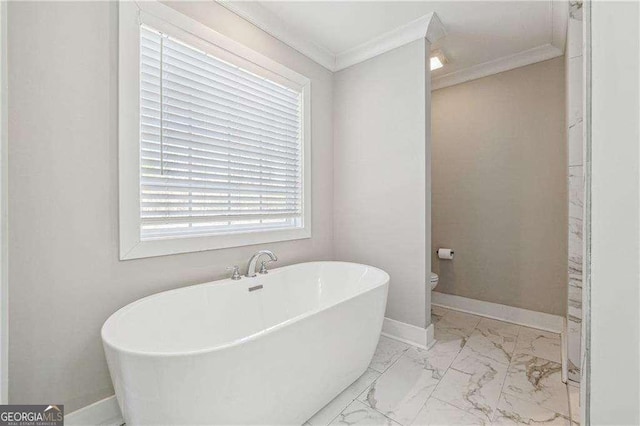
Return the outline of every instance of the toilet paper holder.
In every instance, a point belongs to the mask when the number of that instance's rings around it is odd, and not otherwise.
[[[437,250],[436,249],[436,254],[440,260],[453,260],[455,251],[452,249],[446,248],[442,248],[442,247]]]
[[[436,249],[435,252],[436,256],[438,253],[439,249]],[[454,254],[454,250],[452,248],[451,252],[452,256]]]

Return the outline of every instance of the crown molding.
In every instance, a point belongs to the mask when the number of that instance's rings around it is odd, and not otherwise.
[[[222,6],[329,70],[335,72],[364,61],[418,39],[425,38],[432,44],[446,35],[446,30],[435,11],[353,48],[336,55],[327,49],[310,41],[293,27],[289,26],[280,18],[256,2],[249,2],[226,0],[215,0]],[[472,80],[561,56],[565,49],[569,5],[567,0],[550,0],[550,6],[552,22],[551,35],[551,43],[451,73],[432,78],[432,90],[438,89]]]
[[[385,33],[353,48],[336,55],[336,63],[334,71],[337,71],[367,60],[391,50],[417,40],[426,38],[431,43],[446,35],[446,31],[436,13],[432,12],[393,30]]]
[[[432,78],[431,90],[435,90],[454,85],[488,76],[550,59],[563,55],[563,50],[551,44],[545,44],[519,53],[483,63],[471,67],[447,74]]]
[[[329,70],[334,72],[343,69],[421,38],[426,38],[432,43],[446,35],[446,31],[436,13],[430,13],[396,29],[392,30],[358,46],[336,55],[327,49],[312,42],[278,17],[257,3],[227,0],[217,0],[217,3],[271,35]]]
[[[447,35],[446,29],[436,12],[432,12],[431,15],[431,19],[427,26],[425,37],[432,44],[439,40]]]
[[[335,71],[335,63],[336,59],[334,54],[328,50],[310,41],[296,30],[286,25],[286,23],[275,15],[258,4],[254,2],[233,1],[225,0],[216,0],[219,4],[277,39],[331,71]]]

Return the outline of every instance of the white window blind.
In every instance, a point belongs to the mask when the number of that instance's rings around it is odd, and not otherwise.
[[[140,30],[140,236],[143,240],[162,238],[223,234],[302,227],[302,93],[252,73],[143,25]]]

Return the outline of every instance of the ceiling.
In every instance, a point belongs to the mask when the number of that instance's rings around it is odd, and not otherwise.
[[[303,40],[318,53],[335,57],[353,50],[366,43],[432,12],[437,14],[448,34],[434,43],[432,49],[440,48],[450,62],[432,74],[434,78],[440,77],[517,55],[540,47],[554,45],[561,55],[564,49],[564,28],[558,26],[560,19],[566,26],[566,15],[558,14],[559,5],[567,11],[568,7],[564,2],[546,0],[542,1],[310,1],[264,1],[242,2],[241,11],[233,6],[241,2],[224,2],[231,4],[230,8],[268,31],[264,24],[267,20],[272,28],[276,22],[285,28],[290,36]]]

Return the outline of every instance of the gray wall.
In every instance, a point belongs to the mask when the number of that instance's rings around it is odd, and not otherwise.
[[[428,66],[425,59],[429,49],[426,40],[418,40],[336,73],[334,77],[334,222],[335,255],[337,259],[365,263],[384,268],[391,276],[386,316],[396,320],[422,327],[426,327],[431,294],[426,291],[426,274],[430,267],[427,245],[429,238],[430,211],[427,207],[428,197],[427,160],[428,110],[430,92]]]
[[[565,89],[564,58],[560,57],[432,92],[432,179],[432,253],[439,247],[453,247],[456,252],[454,261],[440,260],[433,254],[433,271],[440,275],[440,283],[436,291],[558,315],[565,315],[567,279],[567,179],[565,127]]]
[[[117,118],[117,6],[115,2],[11,2],[9,6],[9,141],[10,277],[10,348],[9,359],[10,402],[15,403],[40,403],[52,401],[64,404],[68,412],[113,394],[99,335],[101,325],[112,312],[135,299],[163,290],[222,278],[225,265],[243,265],[257,246],[120,262],[118,258]],[[332,76],[330,72],[213,2],[180,3],[174,7],[312,79],[313,239],[267,245],[279,255],[279,266],[297,262],[332,258],[333,153],[332,148]]]

